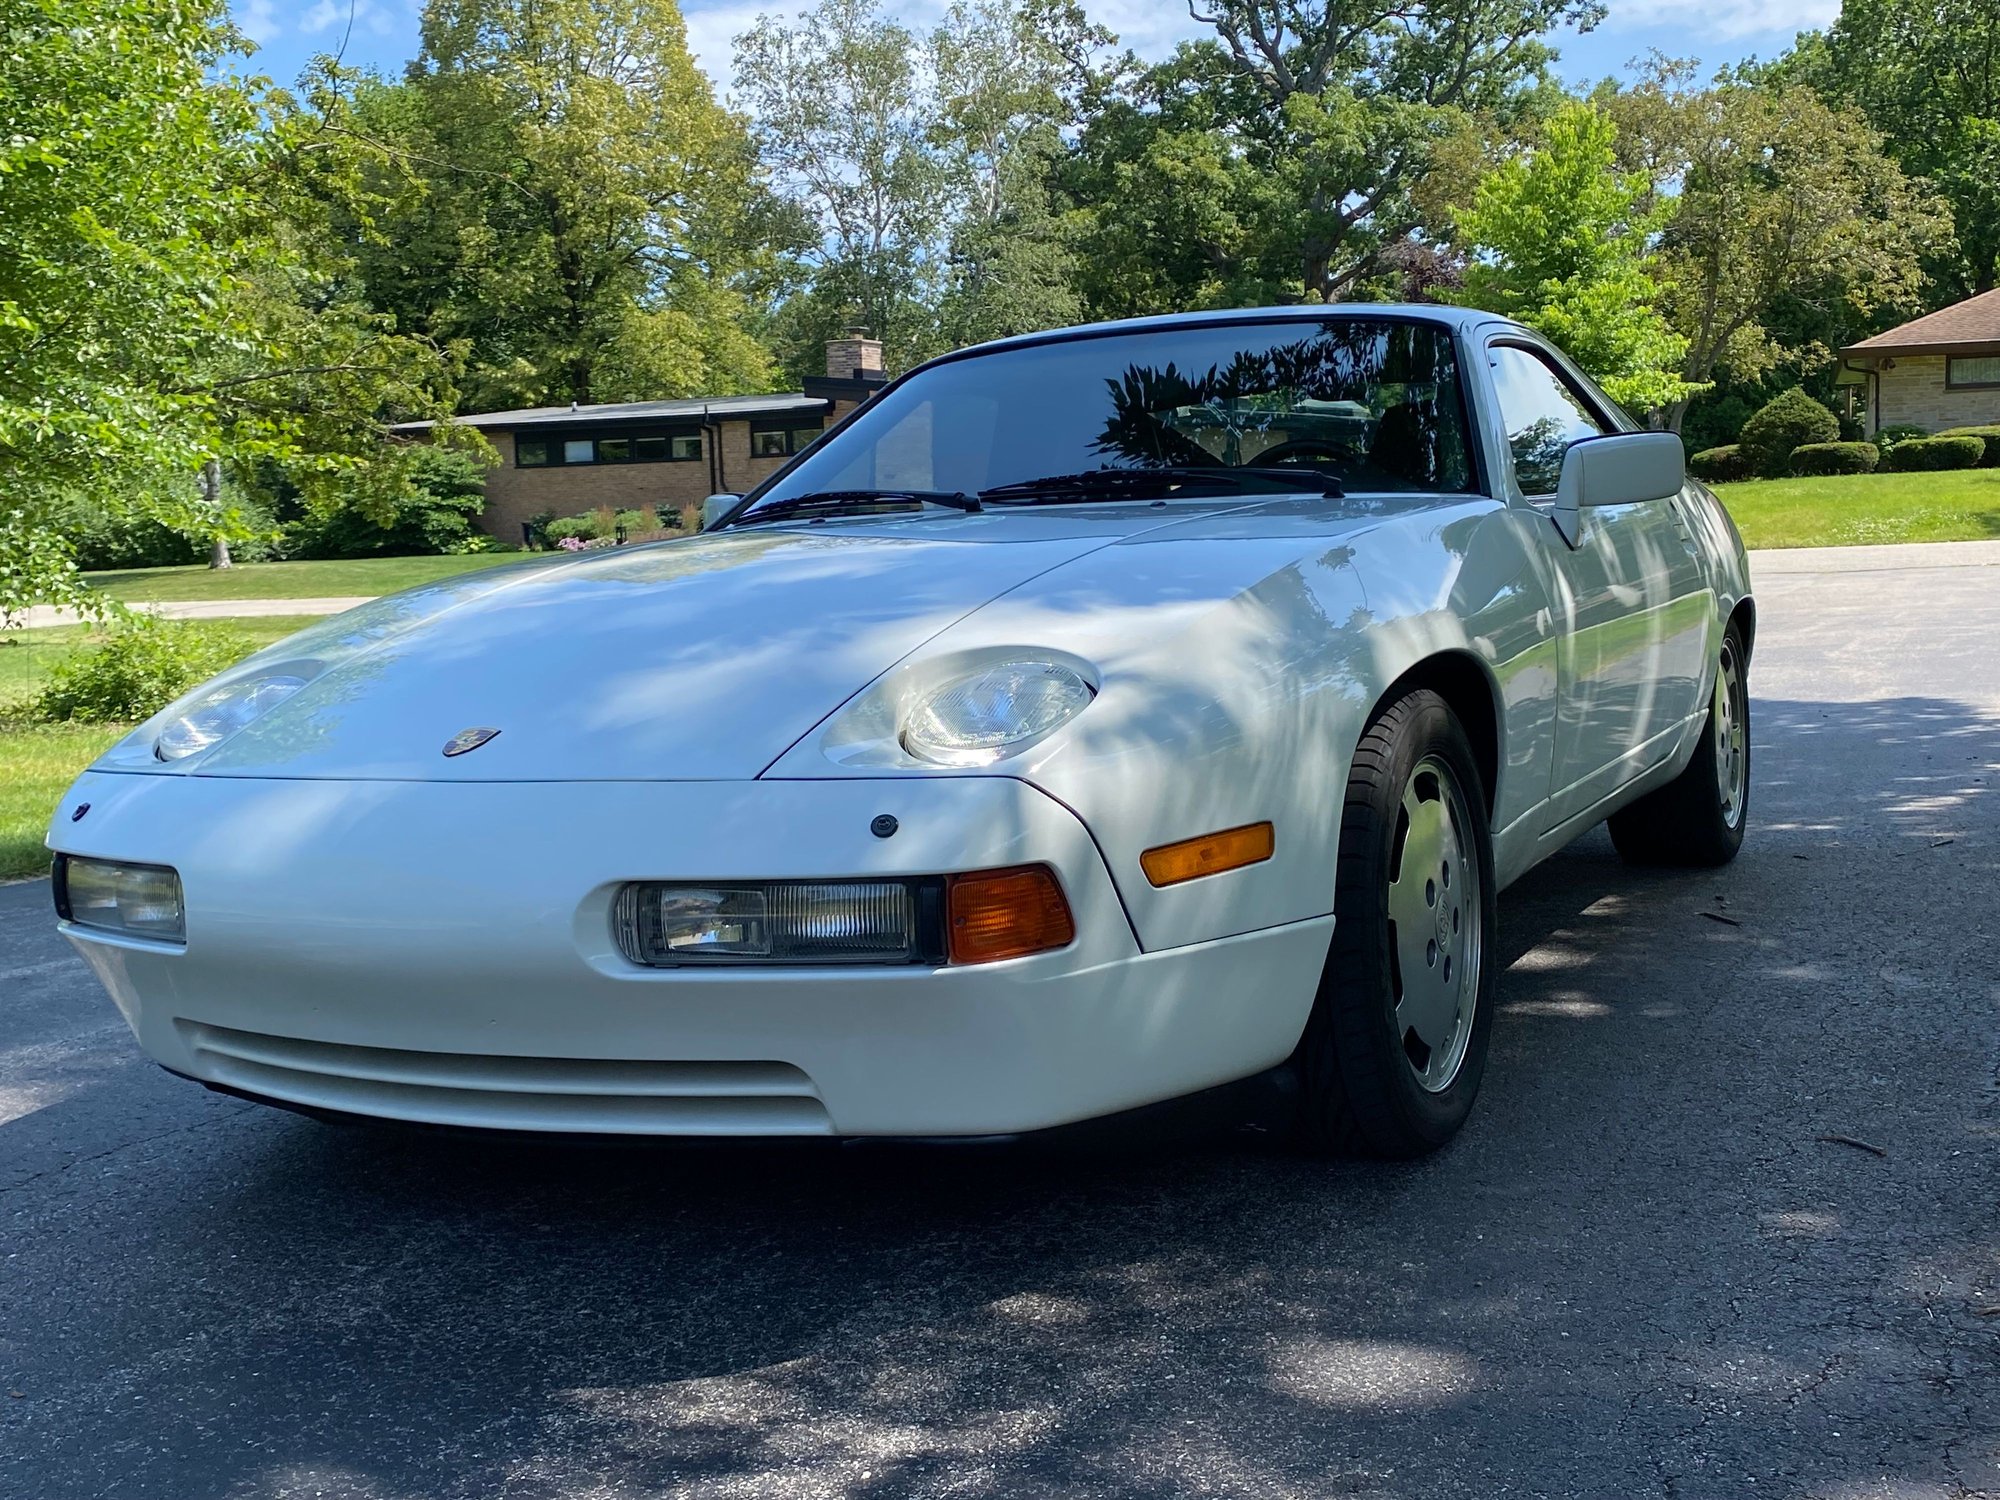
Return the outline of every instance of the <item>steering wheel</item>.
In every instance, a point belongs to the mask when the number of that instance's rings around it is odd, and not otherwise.
[[[1327,441],[1311,438],[1296,438],[1277,444],[1257,454],[1253,463],[1259,466],[1311,458],[1326,460],[1337,464],[1349,461],[1353,456],[1350,452]]]

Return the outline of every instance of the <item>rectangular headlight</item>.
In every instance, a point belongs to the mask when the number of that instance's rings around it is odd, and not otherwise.
[[[131,937],[170,943],[185,943],[184,905],[178,873],[170,867],[57,855],[52,873],[55,902],[60,917],[77,925]]]
[[[613,925],[619,948],[632,962],[652,967],[712,964],[942,964],[947,959],[943,934],[943,882],[935,879],[790,881],[755,883],[634,883],[621,889],[614,905]]]

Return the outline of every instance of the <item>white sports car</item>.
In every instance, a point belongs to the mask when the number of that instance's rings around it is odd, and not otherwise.
[[[1492,315],[1432,307],[1355,306],[1216,313],[1077,328],[960,351],[907,374],[696,537],[476,575],[375,602],[261,652],[145,723],[78,779],[51,826],[59,917],[152,1058],[214,1088],[315,1113],[510,1130],[656,1136],[987,1136],[1062,1126],[1256,1079],[1284,1081],[1298,1138],[1311,1148],[1406,1156],[1438,1147],[1464,1122],[1480,1082],[1493,1010],[1495,893],[1602,819],[1626,855],[1651,862],[1726,862],[1741,843],[1749,794],[1746,675],[1755,623],[1742,544],[1714,496],[1685,478],[1679,438],[1639,429],[1547,342]]]

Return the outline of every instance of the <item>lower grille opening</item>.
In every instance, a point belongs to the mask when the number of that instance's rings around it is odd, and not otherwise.
[[[420,1051],[322,1042],[183,1021],[178,1024],[206,1079],[244,1091],[301,1105],[415,1122],[530,1131],[679,1135],[831,1135],[831,1123],[808,1075],[793,1065],[775,1061],[646,1061],[529,1057]]]

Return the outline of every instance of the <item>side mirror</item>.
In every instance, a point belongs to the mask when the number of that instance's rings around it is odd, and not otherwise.
[[[701,512],[701,528],[706,531],[739,503],[742,498],[741,494],[727,493],[710,494],[702,503]]]
[[[1678,433],[1651,432],[1613,433],[1572,443],[1564,457],[1552,517],[1569,546],[1579,546],[1581,533],[1580,510],[1586,507],[1607,506],[1663,499],[1678,493],[1685,484],[1685,449]]]

